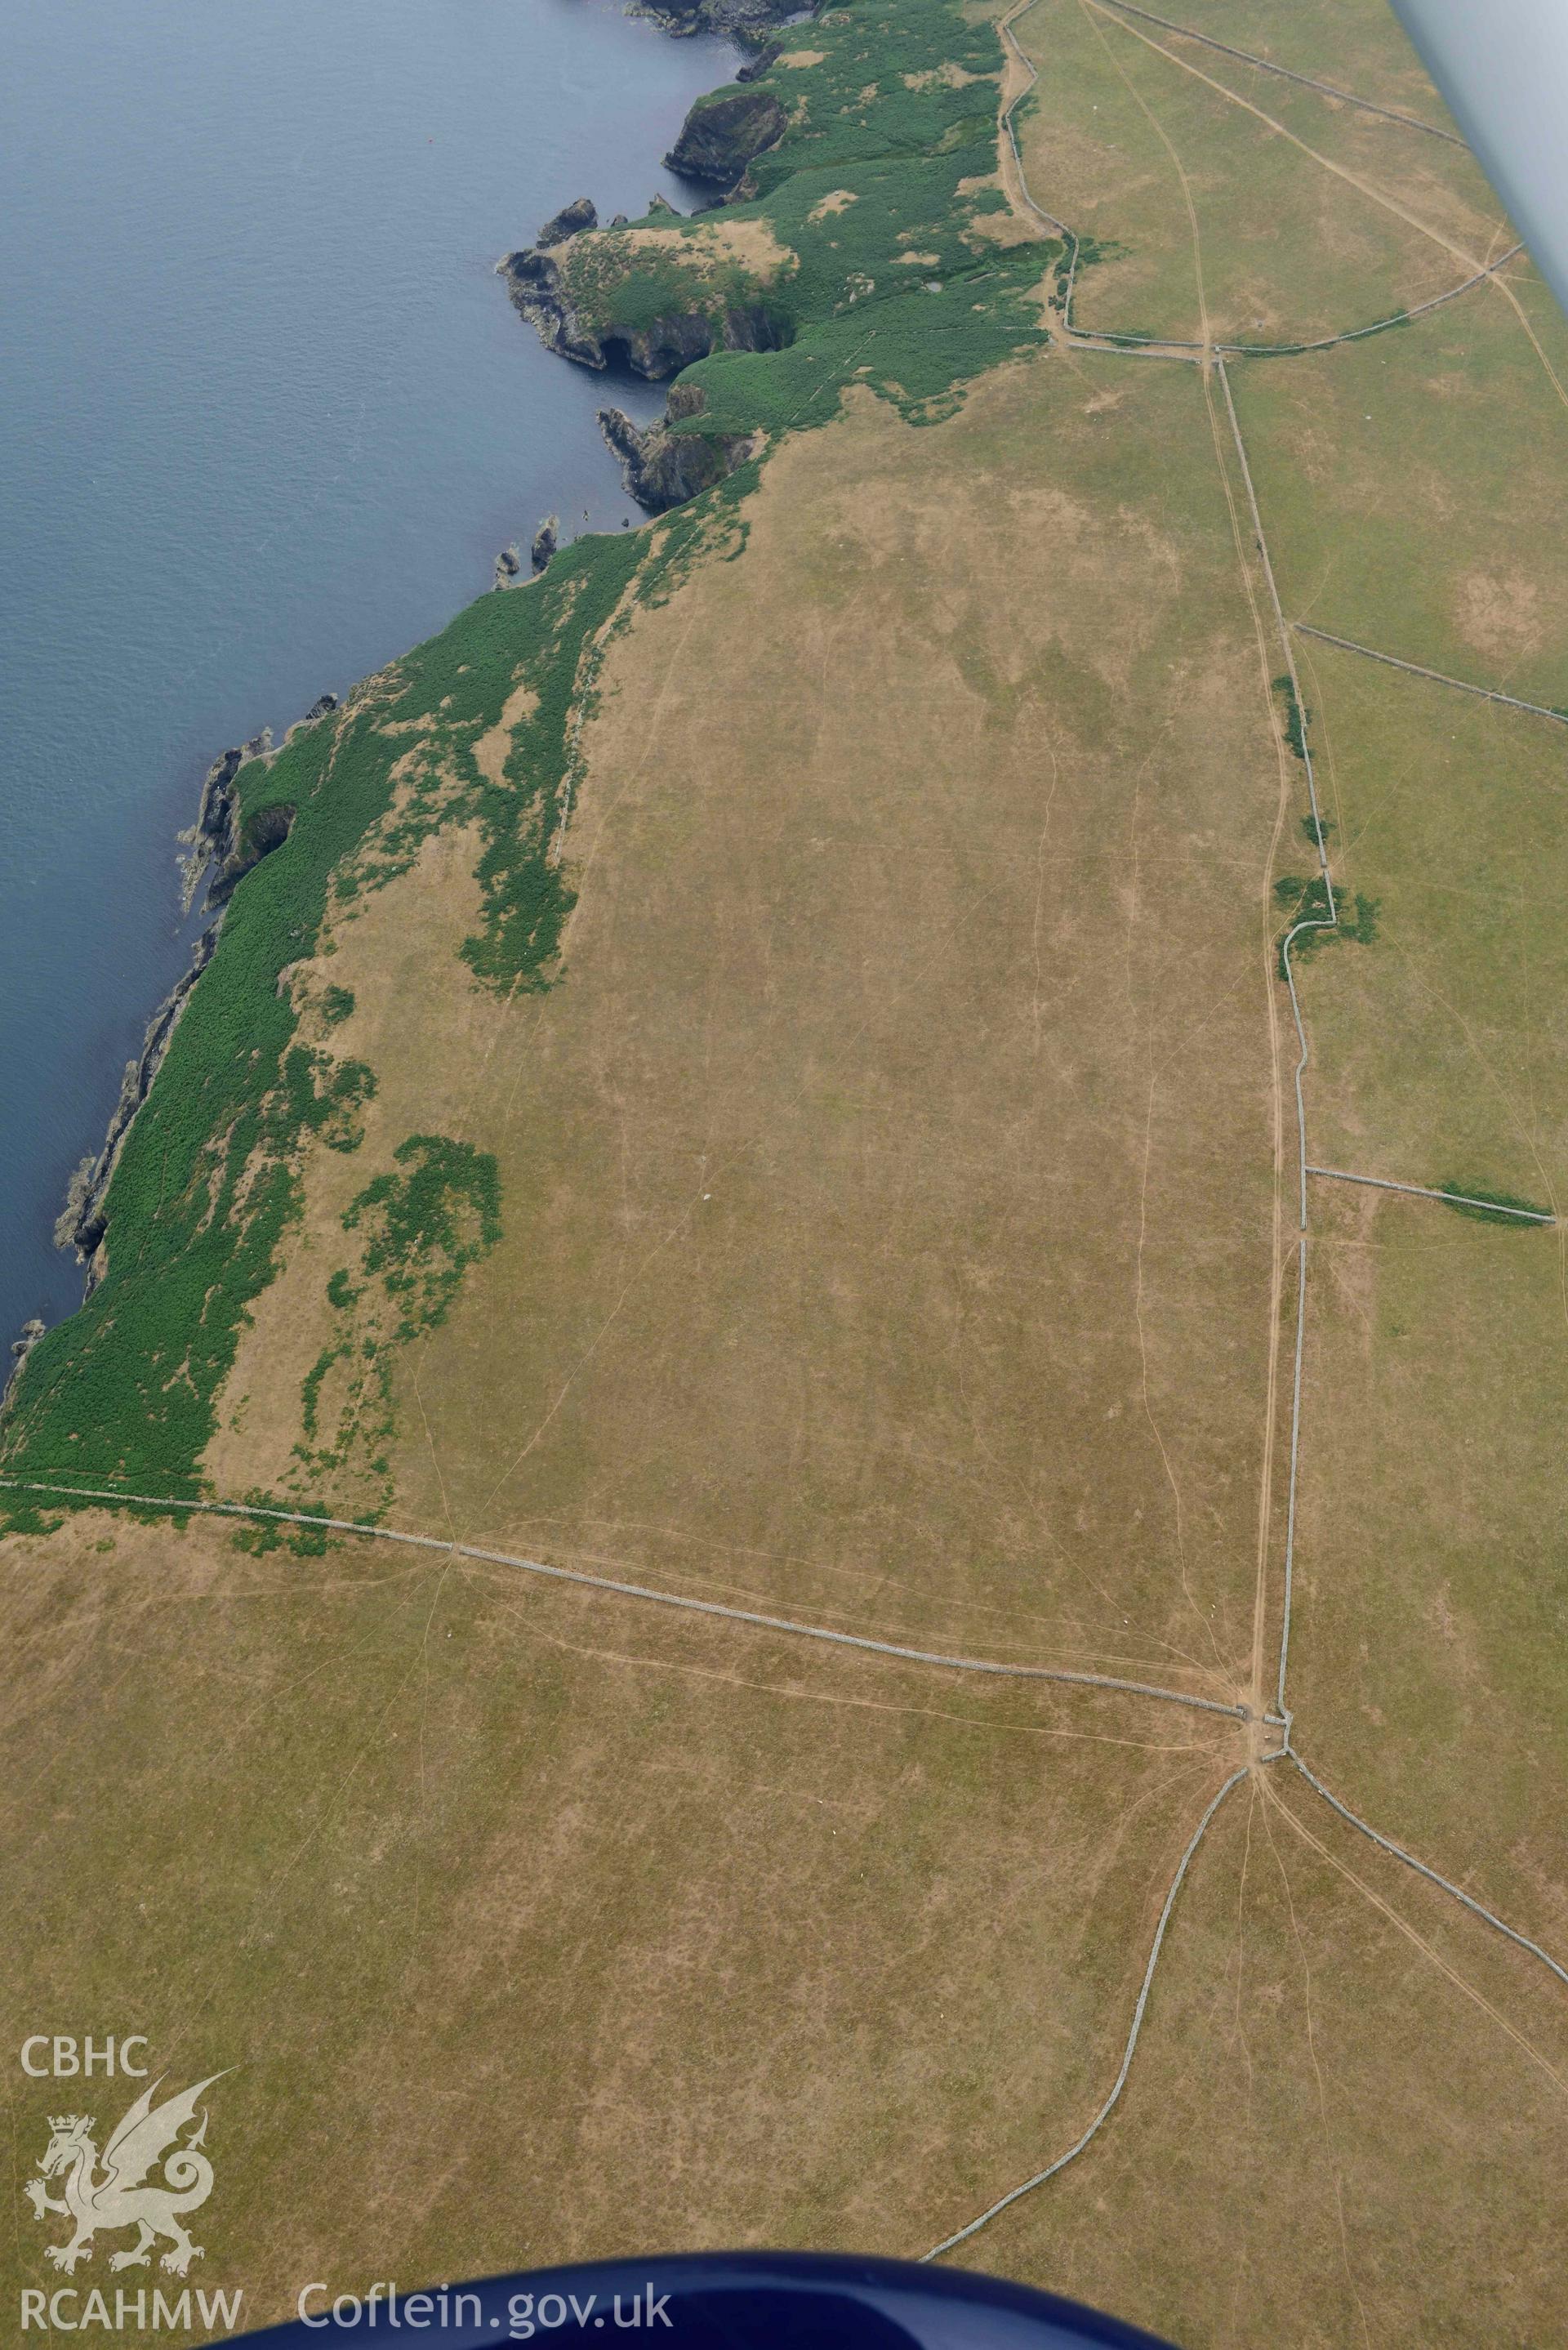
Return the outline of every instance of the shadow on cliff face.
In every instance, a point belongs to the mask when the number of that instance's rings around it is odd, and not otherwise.
[[[269,729],[247,743],[226,750],[208,771],[195,827],[185,837],[190,845],[186,904],[191,905],[204,876],[210,876],[203,908],[213,918],[197,941],[190,967],[150,1020],[140,1054],[126,1065],[119,1095],[99,1152],[87,1155],[73,1173],[55,1231],[57,1246],[74,1249],[87,1268],[86,1294],[90,1295],[101,1270],[99,1253],[107,1232],[105,1204],[111,1177],[132,1121],[147,1097],[193,988],[214,954],[222,912],[241,879],[287,840],[298,811],[291,802],[264,807],[248,825],[243,823],[236,777],[248,760],[273,756]],[[312,724],[339,710],[337,695],[327,691],[318,699],[300,725]]]
[[[711,308],[681,307],[679,289],[671,287],[668,307],[640,324],[612,316],[601,325],[588,323],[574,299],[571,284],[552,249],[536,245],[508,254],[500,265],[515,307],[533,324],[547,348],[598,372],[616,371],[650,382],[669,380],[697,360],[721,351],[766,352],[786,348],[794,338],[793,325],[783,314],[762,301],[732,302]]]
[[[662,514],[695,496],[728,476],[756,452],[756,435],[682,435],[670,430],[672,424],[702,412],[706,399],[699,387],[676,384],[668,396],[665,418],[642,430],[620,408],[600,408],[597,420],[607,442],[621,463],[623,480],[629,495],[649,514]]]

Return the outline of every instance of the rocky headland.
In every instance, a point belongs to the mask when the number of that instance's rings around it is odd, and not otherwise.
[[[749,87],[716,91],[693,102],[675,143],[665,158],[667,167],[685,176],[712,182],[731,192],[740,184],[752,162],[777,142],[788,125],[788,117],[779,99],[772,91]]]
[[[149,1020],[139,1053],[126,1064],[119,1097],[99,1150],[84,1158],[72,1175],[54,1235],[57,1246],[73,1248],[87,1269],[86,1294],[90,1295],[102,1271],[101,1249],[107,1228],[105,1204],[116,1165],[133,1120],[149,1094],[191,993],[215,951],[223,907],[240,880],[288,837],[294,812],[290,807],[268,808],[247,828],[244,824],[236,778],[247,762],[274,755],[270,728],[231,748],[213,763],[205,775],[195,824],[182,838],[186,849],[183,899],[188,910],[206,879],[205,909],[214,916],[196,941],[189,967]],[[335,712],[341,707],[337,694],[326,692],[286,735]],[[16,1373],[42,1329],[29,1325],[23,1334],[27,1347],[13,1346]]]
[[[619,408],[600,409],[597,419],[606,442],[621,463],[623,481],[629,495],[649,514],[661,514],[706,490],[735,470],[755,452],[755,436],[679,434],[669,429],[673,422],[701,413],[704,396],[699,388],[676,385],[668,396],[665,418],[642,430]]]
[[[598,372],[619,367],[649,381],[667,381],[717,350],[763,352],[783,348],[791,339],[788,321],[764,296],[763,282],[732,256],[718,230],[663,243],[665,216],[673,227],[682,217],[656,197],[640,228],[619,214],[602,231],[593,202],[584,195],[565,206],[543,225],[534,244],[507,254],[498,265],[514,306],[551,350]],[[702,413],[703,395],[697,388],[674,386],[664,418],[643,429],[616,405],[598,411],[600,428],[620,463],[627,491],[647,512],[660,514],[711,487],[752,454],[753,437],[682,432],[672,428]],[[790,118],[774,91],[751,87],[724,88],[695,101],[666,161],[668,167],[732,192],[743,189],[750,165],[783,136]],[[759,70],[776,52],[764,49],[755,63]],[[543,568],[536,541],[533,567]]]
[[[788,336],[764,302],[715,304],[711,309],[676,307],[645,321],[617,314],[612,291],[607,314],[590,321],[584,317],[568,274],[552,251],[534,245],[507,255],[500,265],[514,305],[551,350],[599,372],[617,366],[651,381],[666,380],[715,350],[766,351],[781,348]]]
[[[781,25],[814,12],[783,0],[643,0],[642,12],[653,18],[676,37],[703,32],[718,34],[746,44],[760,44]]]
[[[190,994],[215,950],[218,925],[215,920],[199,938],[190,967],[149,1021],[140,1053],[127,1063],[119,1097],[99,1151],[84,1159],[72,1176],[54,1235],[57,1247],[73,1247],[87,1268],[86,1294],[90,1295],[102,1270],[100,1252],[107,1229],[105,1204],[114,1170],[131,1124],[148,1095]]]

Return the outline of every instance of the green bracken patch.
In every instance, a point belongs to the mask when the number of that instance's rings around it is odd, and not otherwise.
[[[19,1534],[47,1536],[57,1531],[65,1522],[65,1513],[58,1509],[47,1509],[37,1499],[22,1492],[0,1491],[0,1530]]]
[[[343,1229],[359,1240],[358,1278],[340,1265],[327,1283],[327,1297],[338,1317],[337,1330],[305,1376],[301,1388],[301,1439],[294,1446],[294,1482],[305,1492],[320,1492],[351,1468],[375,1481],[373,1499],[356,1503],[357,1515],[379,1518],[391,1498],[385,1446],[394,1432],[394,1350],[443,1321],[467,1267],[494,1245],[501,1233],[499,1176],[493,1157],[451,1138],[416,1133],[397,1148],[392,1168],[373,1178],[342,1215]]]
[[[1301,701],[1293,679],[1287,672],[1275,677],[1272,681],[1273,690],[1282,704],[1284,739],[1296,759],[1305,762],[1306,754],[1306,729],[1312,713]]]
[[[361,1265],[368,1275],[379,1275],[402,1307],[398,1336],[408,1338],[442,1320],[465,1267],[500,1238],[498,1176],[494,1159],[465,1143],[426,1134],[410,1137],[394,1154],[399,1170],[379,1174],[353,1201],[342,1219],[346,1231],[367,1230]]]
[[[610,229],[578,235],[556,256],[574,311],[580,323],[597,337],[647,334],[666,321],[694,315],[718,320],[728,311],[773,307],[771,285],[735,259],[721,257],[711,234],[705,234],[701,216],[688,224],[658,213],[634,225],[638,231],[659,230],[664,249],[651,247],[645,235]]]
[[[657,213],[634,226],[661,233],[667,251],[651,258],[647,236],[604,230],[575,237],[561,262],[576,310],[598,333],[641,329],[682,313],[716,317],[725,308],[765,308],[781,349],[714,351],[679,378],[704,394],[702,410],[674,427],[684,435],[740,434],[819,423],[836,414],[846,383],[862,380],[894,400],[911,421],[931,421],[951,412],[962,383],[1041,339],[1044,281],[1063,248],[1051,241],[1001,246],[976,225],[1008,208],[996,178],[995,109],[976,100],[997,74],[996,35],[986,21],[969,22],[950,0],[914,0],[898,10],[877,5],[832,9],[814,21],[811,42],[822,59],[807,70],[774,67],[755,87],[771,88],[792,116],[782,140],[752,164],[746,200],[727,204],[716,218],[743,234],[747,223],[763,226],[792,261],[765,282],[739,264],[715,265],[703,215],[686,224]],[[972,78],[954,88],[948,68]]]
[[[1525,1231],[1532,1228],[1528,1219],[1550,1220],[1551,1211],[1538,1202],[1515,1194],[1471,1183],[1451,1182],[1434,1186],[1453,1212],[1490,1224]]]
[[[1297,967],[1327,941],[1338,939],[1367,945],[1376,939],[1381,900],[1354,891],[1335,892],[1331,905],[1329,883],[1322,873],[1308,878],[1293,875],[1280,876],[1273,884],[1274,899],[1287,919],[1278,944],[1280,976],[1286,977],[1285,944],[1289,939],[1291,960]]]

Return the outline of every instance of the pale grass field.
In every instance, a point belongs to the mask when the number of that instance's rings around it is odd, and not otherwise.
[[[392,1524],[806,1624],[993,1660],[1111,1672],[1255,1711],[1272,1696],[1282,1617],[1296,1308],[1294,1028],[1278,971],[1278,878],[1312,873],[1304,769],[1282,743],[1272,678],[1297,659],[1336,889],[1377,901],[1371,941],[1333,940],[1301,966],[1310,1157],[1398,1180],[1563,1198],[1562,730],[1280,631],[1218,380],[1189,362],[1085,351],[1061,338],[921,430],[860,391],[834,423],[774,448],[734,522],[600,646],[565,858],[578,896],[553,987],[506,1001],[476,986],[458,951],[476,920],[475,837],[440,827],[402,877],[336,908],[298,1000],[348,984],[357,1006],[333,1043],[377,1071],[358,1152],[304,1148],[305,1216],[243,1342],[205,1465],[214,1490],[375,1507],[385,1440]],[[192,2077],[226,2064],[211,2240],[271,2319],[304,2277],[425,2279],[676,2243],[805,2243],[919,2255],[1075,2143],[1111,2089],[1171,1873],[1215,1791],[1243,1764],[1176,1905],[1125,2095],[1085,2155],[958,2255],[1113,2308],[1185,2345],[1543,2345],[1562,2338],[1568,1995],[1554,1976],[1338,1820],[1252,1719],[882,1658],[366,1538],[307,1557],[105,1512],[6,1540],[8,2029],[62,2001],[78,2030],[140,2029]],[[1559,1957],[1567,1952],[1562,1454],[1568,1312],[1563,1237],[1313,1181],[1289,1687],[1297,1749],[1350,1805]],[[1231,362],[1237,416],[1283,614],[1543,702],[1560,702],[1565,331],[1523,263],[1426,320],[1317,358]],[[1463,153],[1184,46],[1341,169],[1307,156],[1084,1],[1045,0],[1015,26],[1042,78],[1018,128],[1035,201],[1133,253],[1085,273],[1078,325],[1341,327],[1430,286],[1498,223]],[[494,1154],[503,1229],[438,1326],[398,1354],[391,1437],[375,1437],[334,1371],[317,1400],[342,1444],[325,1487],[296,1452],[352,1196],[421,1129]],[[1381,8],[1334,0],[1288,22],[1246,0],[1170,1],[1183,21],[1442,124],[1443,111]],[[499,783],[528,689],[503,681],[473,754]],[[15,2100],[14,2170],[42,2150],[36,2101]],[[1376,167],[1426,236],[1345,182]]]
[[[1073,317],[1082,329],[1200,339],[1205,314],[1213,336],[1243,343],[1287,342],[1342,334],[1444,293],[1515,241],[1469,151],[1193,43],[1096,0],[1039,0],[1018,17],[1013,33],[1041,74],[1018,122],[1024,167],[1035,199],[1050,213],[1112,249],[1081,271]],[[1340,57],[1337,80],[1357,89],[1350,57]]]
[[[502,1246],[416,1360],[421,1411],[405,1410],[398,1477],[410,1516],[499,1544],[883,1634],[1159,1676],[1231,1699],[1250,1657],[1268,1367],[1272,1191],[1266,874],[1278,798],[1277,757],[1199,385],[1185,372],[1117,381],[1106,363],[1056,355],[980,388],[952,424],[917,432],[870,401],[774,459],[752,505],[744,559],[708,564],[610,654],[575,829],[580,898],[565,943],[565,981],[496,1055],[467,1129],[500,1158],[511,1211]],[[1140,450],[1189,458],[1142,487]]]
[[[83,2034],[140,2029],[174,2083],[235,2067],[208,2095],[215,2186],[200,2219],[200,2284],[244,2284],[248,2323],[283,2319],[308,2280],[423,2282],[670,2244],[809,2242],[916,2256],[1033,2162],[1063,2116],[1095,2105],[1189,1818],[1234,1765],[1237,1725],[1124,1699],[986,1684],[753,1636],[362,1544],[318,1560],[240,1555],[223,1534],[84,1513],[58,1535],[6,1541],[5,1906],[7,2045],[56,2017]],[[13,2172],[29,2172],[66,2089],[17,2079],[8,2117]],[[5,2286],[36,2282],[48,2241],[19,2198]],[[101,2144],[135,2085],[91,2084]],[[102,2284],[109,2238],[78,2283]]]

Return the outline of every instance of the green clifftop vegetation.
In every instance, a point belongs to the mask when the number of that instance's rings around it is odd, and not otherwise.
[[[326,1019],[306,1038],[287,973],[317,951],[328,910],[403,872],[434,827],[478,821],[484,920],[460,949],[479,981],[504,993],[550,987],[573,882],[558,849],[578,736],[607,640],[640,600],[659,598],[705,537],[728,535],[757,473],[754,463],[651,533],[581,538],[523,590],[483,597],[440,635],[365,684],[345,712],[299,730],[278,754],[244,766],[236,779],[243,840],[273,811],[292,811],[287,837],[244,877],[226,910],[217,952],[196,987],[119,1158],[106,1201],[106,1266],[87,1304],[33,1348],[0,1431],[0,1467],[14,1474],[199,1495],[217,1392],[299,1208],[299,1155],[312,1134],[353,1151],[355,1106],[377,1082],[375,1070],[337,1056]],[[635,244],[613,229],[586,233],[558,250],[591,316],[601,324],[700,310],[715,294],[707,265],[691,267],[712,222],[765,230],[792,257],[767,293],[784,317],[786,348],[712,355],[681,377],[703,404],[670,428],[680,434],[778,434],[828,420],[848,382],[867,383],[917,422],[949,415],[973,377],[1043,338],[1041,288],[1053,249],[1037,242],[999,245],[982,232],[1007,211],[995,174],[996,36],[954,0],[911,0],[911,5],[836,6],[808,26],[810,64],[775,63],[765,79],[789,109],[788,130],[753,167],[754,196],[689,223],[654,213]],[[532,697],[499,778],[481,773],[472,745],[497,724],[521,675]],[[35,1519],[24,1497],[0,1493],[0,1523]],[[720,286],[724,299],[753,282],[742,273]]]

